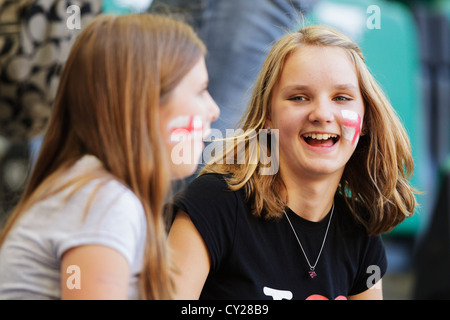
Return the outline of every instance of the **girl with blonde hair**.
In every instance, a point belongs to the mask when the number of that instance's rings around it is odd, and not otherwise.
[[[408,137],[392,106],[366,67],[362,53],[355,43],[334,29],[322,26],[310,26],[284,36],[273,46],[256,81],[251,100],[241,124],[243,131],[258,134],[256,140],[249,134],[232,137],[226,144],[224,152],[206,166],[199,177],[174,200],[176,214],[169,236],[170,245],[174,251],[174,262],[181,272],[175,276],[179,298],[224,299],[382,299],[381,279],[388,266],[380,234],[389,231],[412,214],[416,203],[413,190],[408,181],[413,173],[413,161]],[[262,152],[276,156],[279,169],[271,174],[261,174],[267,166],[267,161],[259,161]],[[245,161],[237,157],[237,150],[246,146]],[[260,131],[267,130],[270,139],[261,139]],[[256,148],[249,146],[256,141]]]
[[[207,133],[210,123],[217,118],[219,110],[207,91],[208,78],[204,58],[206,48],[189,26],[169,18],[146,15],[100,16],[86,26],[75,42],[63,70],[51,121],[38,159],[23,197],[4,229],[0,239],[0,299],[121,299],[125,298],[170,299],[173,292],[162,207],[167,195],[170,179],[188,176],[196,170],[196,164],[182,163],[175,166],[170,156],[176,142],[189,146],[202,144],[203,132]],[[173,135],[181,130],[184,140],[178,142]]]

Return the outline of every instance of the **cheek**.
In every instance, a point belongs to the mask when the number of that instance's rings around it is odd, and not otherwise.
[[[341,113],[342,118],[341,125],[342,137],[350,142],[354,145],[361,134],[362,120],[360,115],[354,111],[350,110],[342,110]]]
[[[298,135],[300,127],[302,126],[304,122],[303,117],[300,116],[296,114],[283,114],[282,117],[279,117],[274,125],[280,132],[281,137],[282,136],[291,137],[291,138],[296,135]]]
[[[295,137],[298,133],[298,126],[296,127],[291,124],[292,123],[286,122],[284,123],[280,123],[275,132],[274,133],[276,134],[279,141],[280,145],[284,145],[289,144],[295,141]]]
[[[202,135],[203,133],[203,126],[202,117],[198,115],[183,115],[172,118],[169,122],[167,128],[170,137],[167,143],[169,151],[169,155],[171,160],[172,178],[179,179],[186,177],[194,173],[201,160],[201,154],[203,147]]]
[[[202,117],[198,115],[182,115],[184,116],[179,116],[172,119],[168,124],[168,130],[170,134],[170,142],[176,142],[185,141],[190,139],[196,134],[202,134],[203,126]]]

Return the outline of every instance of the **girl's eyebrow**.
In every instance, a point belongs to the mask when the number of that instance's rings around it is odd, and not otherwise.
[[[358,87],[353,84],[349,83],[347,84],[338,84],[334,86],[335,89],[342,90],[358,90]]]
[[[307,85],[298,84],[294,84],[292,85],[288,85],[282,88],[281,91],[284,92],[291,90],[297,90],[302,91],[302,90],[306,91],[310,89],[311,88]],[[333,88],[337,90],[352,90],[356,91],[359,90],[357,86],[351,83],[345,83],[343,84],[336,84]]]
[[[282,88],[281,91],[284,92],[292,90],[299,90],[297,91],[306,90],[304,91],[309,90],[310,87],[308,85],[294,84],[292,85],[288,85]]]

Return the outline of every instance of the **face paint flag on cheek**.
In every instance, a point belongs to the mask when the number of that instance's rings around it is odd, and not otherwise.
[[[195,135],[198,134],[202,135],[203,127],[202,120],[201,116],[188,115],[184,116],[180,116],[175,118],[170,121],[168,125],[170,133],[170,141],[175,142],[184,141],[191,138]]]
[[[355,112],[350,110],[342,110],[341,112],[343,120],[342,123],[342,134],[343,138],[347,140],[352,142],[354,145],[356,141],[359,136],[360,136],[362,124],[361,118],[358,113]]]

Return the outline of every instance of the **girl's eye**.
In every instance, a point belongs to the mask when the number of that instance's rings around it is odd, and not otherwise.
[[[290,98],[289,99],[289,100],[294,101],[307,101],[307,98],[303,96],[295,96]]]
[[[340,102],[346,101],[350,101],[353,99],[343,96],[337,96],[337,97],[333,99],[336,101],[342,101]]]
[[[199,93],[200,96],[202,96],[209,92],[208,89],[208,87],[206,87],[202,89]]]

